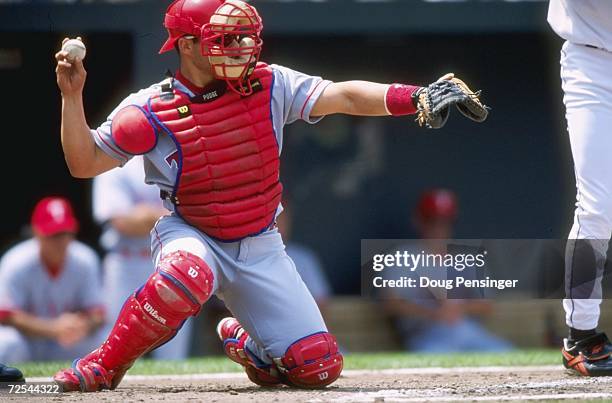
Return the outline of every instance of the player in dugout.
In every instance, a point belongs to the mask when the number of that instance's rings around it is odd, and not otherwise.
[[[405,349],[427,353],[442,353],[476,351],[497,352],[511,350],[511,344],[492,333],[481,324],[480,320],[494,313],[491,302],[480,299],[450,299],[436,291],[427,287],[418,287],[413,289],[392,288],[384,289],[382,307],[393,320]],[[447,252],[447,240],[453,238],[455,224],[459,211],[457,197],[455,193],[447,189],[438,188],[425,191],[421,195],[416,206],[413,210],[413,222],[421,240],[418,244],[409,245],[404,249],[417,254],[424,250],[428,253],[443,254]],[[397,270],[386,270],[385,274],[392,280],[405,273]],[[446,270],[436,270],[426,270],[436,272],[443,278]],[[416,279],[424,272],[417,270],[412,273]]]
[[[5,253],[0,261],[0,336],[0,362],[22,362],[27,361],[64,360],[72,358],[76,354],[82,354],[94,347],[96,330],[105,322],[101,288],[99,259],[93,249],[74,239],[79,226],[70,204],[65,198],[47,197],[37,203],[32,214],[31,225],[34,236],[14,246]]]
[[[101,346],[54,376],[66,391],[94,391],[116,388],[128,369],[141,356],[172,339],[186,319],[197,314],[213,293],[222,299],[235,317],[222,319],[217,329],[228,357],[243,366],[252,382],[264,386],[286,385],[305,388],[321,388],[334,382],[342,371],[343,359],[334,336],[329,333],[317,306],[285,251],[283,241],[274,222],[281,211],[282,188],[279,172],[284,125],[300,120],[315,124],[325,116],[337,113],[366,116],[400,116],[417,114],[422,125],[439,129],[447,120],[450,107],[455,105],[465,116],[481,123],[489,112],[463,82],[448,74],[427,87],[399,84],[388,85],[363,81],[333,82],[284,67],[260,62],[263,22],[253,6],[238,0],[175,0],[168,8],[163,22],[170,36],[159,52],[176,51],[180,63],[177,72],[171,77],[127,97],[98,129],[91,129],[85,117],[82,95],[86,74],[81,58],[69,59],[67,50],[58,51],[56,74],[62,97],[62,145],[69,170],[74,177],[89,178],[125,164],[135,155],[143,155],[147,182],[158,186],[169,214],[157,222],[152,232],[154,272],[126,301],[108,338]]]

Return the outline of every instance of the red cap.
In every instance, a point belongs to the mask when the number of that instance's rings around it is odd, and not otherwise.
[[[457,200],[455,194],[451,191],[443,189],[434,189],[423,193],[420,198],[417,209],[418,215],[424,219],[432,219],[441,218],[450,220],[454,220],[457,215]]]
[[[177,40],[184,35],[193,35],[199,38],[201,34],[201,30],[202,26],[210,22],[210,18],[215,12],[224,2],[224,0],[176,0],[167,7],[163,26],[167,29],[169,36],[159,52],[160,54],[169,51],[173,49]]]
[[[76,233],[79,225],[74,215],[73,210],[68,200],[58,197],[47,197],[38,202],[33,211],[31,222],[33,229],[39,234],[45,236],[49,236],[64,232]]]

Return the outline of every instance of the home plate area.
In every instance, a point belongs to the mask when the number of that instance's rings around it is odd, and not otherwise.
[[[179,401],[196,400],[210,402],[405,402],[498,401],[595,401],[612,400],[612,378],[585,378],[568,375],[560,366],[520,367],[434,368],[379,370],[375,371],[361,370],[346,370],[337,382],[323,390],[302,390],[285,387],[271,388],[262,388],[252,385],[243,374],[235,373],[184,375],[127,376],[118,389],[90,394],[70,393],[56,397],[53,401],[101,401],[105,402],[144,401]],[[23,402],[23,397],[15,399]]]

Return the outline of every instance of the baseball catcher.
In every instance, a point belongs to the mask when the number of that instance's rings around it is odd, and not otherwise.
[[[101,346],[54,376],[66,391],[94,391],[116,388],[136,359],[173,338],[187,318],[196,314],[213,293],[222,299],[235,317],[223,319],[217,329],[228,357],[243,366],[252,382],[265,386],[286,385],[303,388],[321,388],[337,380],[344,364],[334,336],[328,332],[318,308],[286,253],[274,221],[281,212],[282,185],[279,179],[279,160],[285,125],[300,119],[314,125],[325,116],[338,113],[364,116],[417,115],[420,124],[432,128],[443,128],[453,104],[466,117],[481,123],[487,116],[487,109],[465,84],[449,74],[427,87],[402,84],[387,85],[363,81],[333,82],[276,65],[260,62],[263,22],[254,7],[239,0],[176,0],[168,7],[164,21],[169,37],[159,52],[176,51],[180,66],[173,76],[127,97],[97,129],[91,130],[85,118],[82,95],[86,75],[82,60],[68,60],[66,51],[57,52],[57,80],[63,99],[61,140],[70,174],[85,179],[125,164],[132,156],[143,155],[147,182],[156,184],[170,214],[159,219],[152,232],[154,272],[125,302],[112,330]]]

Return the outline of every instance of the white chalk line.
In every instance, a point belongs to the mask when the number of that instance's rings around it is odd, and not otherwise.
[[[583,401],[587,399],[603,399],[612,397],[612,393],[575,393],[553,394],[525,395],[526,394],[506,396],[468,396],[448,395],[432,397],[421,396],[419,397],[409,397],[403,396],[390,390],[391,391],[381,391],[369,394],[353,395],[344,397],[321,400],[317,399],[308,400],[309,403],[330,402],[347,403],[376,401],[377,398],[383,401],[402,402],[462,402],[485,401],[537,401],[560,400],[576,400]]]
[[[545,393],[526,394],[525,391],[532,389],[557,388],[565,388],[573,386],[590,385],[612,384],[612,377],[600,377],[594,378],[576,377],[559,380],[532,382],[511,382],[488,386],[472,388],[468,391],[459,391],[446,387],[433,388],[429,390],[404,388],[380,390],[372,392],[359,392],[343,396],[332,397],[333,391],[326,392],[325,400],[313,399],[308,401],[314,403],[324,401],[346,403],[352,402],[375,401],[376,397],[395,402],[431,402],[454,401],[460,402],[467,401],[523,401],[528,400],[532,401],[553,400],[576,400],[612,398],[612,393]],[[501,372],[501,367],[487,367],[485,373]],[[556,367],[539,367],[539,369],[548,372],[560,369]],[[528,372],[529,367],[525,367],[511,372]],[[467,372],[476,372],[469,368]]]
[[[470,373],[491,373],[534,372],[558,372],[562,370],[562,366],[558,365],[549,365],[545,366],[496,366],[474,367],[439,367],[417,368],[384,369],[380,370],[344,370],[341,375],[348,378],[360,376],[395,375],[436,375]],[[242,372],[229,372],[225,373],[178,374],[152,375],[126,375],[124,381],[131,382],[154,381],[160,380],[183,381],[197,381],[235,379],[241,379],[247,376]],[[26,379],[31,382],[46,382],[51,381],[51,377],[38,377]]]

